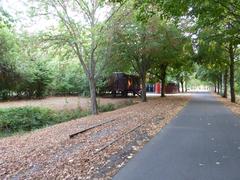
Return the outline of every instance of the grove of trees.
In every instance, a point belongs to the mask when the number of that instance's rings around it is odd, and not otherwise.
[[[229,87],[232,102],[236,101],[235,93],[240,91],[239,74],[238,69],[240,33],[240,2],[236,0],[231,1],[187,0],[178,1],[172,0],[156,0],[152,1],[146,0],[118,0],[114,1],[92,0],[72,0],[68,1],[62,0],[25,0],[29,5],[27,18],[36,22],[39,18],[47,20],[51,19],[54,23],[46,29],[32,33],[23,28],[17,28],[18,20],[14,20],[14,15],[7,12],[5,8],[0,6],[0,99],[6,99],[14,97],[40,98],[49,95],[81,94],[91,97],[91,108],[92,114],[98,114],[97,95],[104,87],[107,79],[112,72],[120,71],[137,75],[141,78],[142,93],[141,97],[143,102],[147,101],[145,84],[147,80],[162,81],[162,97],[164,97],[164,87],[168,80],[174,81],[181,85],[183,91],[190,77],[194,75],[198,78],[213,84],[217,93],[222,93],[223,97],[227,97]]]

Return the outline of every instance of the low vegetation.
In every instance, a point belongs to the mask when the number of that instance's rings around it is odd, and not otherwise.
[[[13,134],[13,133],[29,131],[51,125],[66,121],[73,119],[82,117],[88,115],[88,111],[83,111],[79,109],[74,110],[70,111],[63,111],[59,112],[48,109],[49,108],[32,107],[28,106],[30,107],[23,107],[4,109],[0,110],[0,136],[5,136]]]
[[[21,133],[25,132],[30,131],[44,127],[49,126],[56,124],[83,117],[89,115],[90,113],[89,111],[80,109],[60,111],[56,111],[46,108],[26,106],[26,107],[9,108],[5,109],[0,109],[0,137],[8,136],[17,133]],[[131,100],[126,103],[120,105],[112,104],[112,103],[104,105],[99,106],[99,112],[105,112],[110,111],[133,104]]]

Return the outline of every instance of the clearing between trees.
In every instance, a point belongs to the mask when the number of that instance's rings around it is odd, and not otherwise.
[[[86,97],[76,96],[63,96],[59,97],[48,97],[43,99],[25,100],[10,101],[4,102],[0,102],[0,108],[5,108],[22,107],[26,106],[41,107],[49,108],[53,110],[71,110],[76,109],[78,108],[87,110],[90,106],[90,99]],[[104,105],[111,104],[122,105],[131,100],[131,98],[97,98],[99,105]]]

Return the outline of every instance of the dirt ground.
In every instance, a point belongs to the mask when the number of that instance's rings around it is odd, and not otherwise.
[[[90,104],[90,99],[86,97],[74,96],[67,96],[65,97],[48,97],[44,99],[34,100],[21,100],[4,102],[0,102],[0,108],[22,107],[27,106],[37,106],[49,108],[55,110],[70,110],[78,108],[87,109],[89,108]],[[115,104],[119,105],[124,104],[128,101],[132,99],[133,100],[138,100],[138,98],[97,98],[98,104],[101,105],[111,104]]]
[[[239,98],[237,102],[238,103],[233,103],[230,101],[230,97],[226,99],[226,98],[221,97],[220,95],[214,94],[220,102],[221,102],[235,114],[240,117],[240,103]]]
[[[140,103],[95,116],[90,116],[41,129],[22,135],[18,135],[0,139],[0,179],[95,179],[111,179],[118,171],[122,167],[154,136],[179,113],[191,98],[190,96],[171,96],[164,98],[149,98],[149,101],[145,103]],[[104,124],[78,135],[73,138],[69,138],[70,134],[75,133],[88,127],[105,122]]]

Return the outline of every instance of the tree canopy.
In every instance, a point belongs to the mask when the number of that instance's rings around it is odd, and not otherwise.
[[[32,33],[23,28],[19,28],[19,21],[14,19],[12,14],[4,7],[0,7],[0,90],[0,99],[6,99],[10,97],[21,97],[38,98],[47,95],[57,95],[74,94],[91,95],[91,110],[93,114],[98,114],[96,97],[105,87],[109,76],[114,72],[119,71],[138,75],[141,80],[141,93],[142,101],[146,101],[146,86],[148,82],[162,82],[162,97],[166,96],[164,88],[167,82],[173,81],[184,89],[191,76],[207,81],[222,92],[223,96],[227,97],[228,88],[227,84],[229,83],[231,99],[235,103],[235,95],[240,86],[236,80],[240,77],[238,71],[240,31],[240,2],[236,0],[227,1],[213,0],[184,0],[179,1],[171,0],[133,0],[129,1],[121,0],[73,0],[69,1],[59,0],[39,0],[35,1],[27,0],[28,7],[26,19],[34,22],[42,20],[55,22],[43,29]]]

